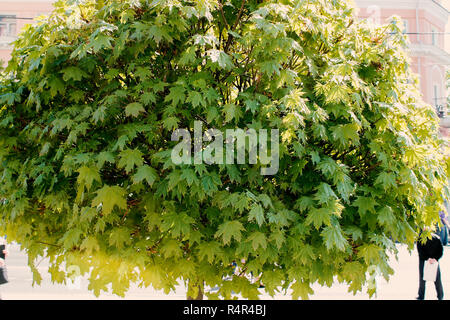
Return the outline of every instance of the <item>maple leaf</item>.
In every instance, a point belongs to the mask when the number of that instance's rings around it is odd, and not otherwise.
[[[145,110],[142,104],[137,102],[133,102],[133,103],[128,104],[125,109],[125,112],[126,116],[130,116],[135,117],[139,116],[140,113],[144,113],[145,111]]]
[[[207,53],[210,58],[212,62],[218,64],[220,68],[225,69],[229,69],[233,67],[234,65],[229,55],[223,51],[215,49],[212,49],[207,51]]]
[[[356,200],[353,202],[352,206],[358,207],[358,211],[361,215],[365,215],[366,212],[370,212],[375,213],[375,206],[379,204],[372,198],[358,196]]]
[[[345,229],[345,233],[351,236],[351,238],[355,241],[357,241],[363,238],[363,233],[361,229],[355,226],[350,226],[346,228]]]
[[[242,237],[241,232],[245,230],[245,229],[240,221],[235,220],[233,221],[229,221],[225,222],[219,226],[218,230],[215,235],[216,238],[221,237],[225,245],[229,244],[233,238],[237,241],[239,242],[240,241]]]
[[[127,173],[129,173],[135,166],[139,167],[143,165],[143,163],[142,152],[137,149],[124,149],[119,155],[119,159],[120,157],[118,164],[119,168],[124,168]]]
[[[163,125],[167,130],[171,131],[176,128],[178,127],[178,125],[179,119],[176,117],[167,117],[167,118],[163,120]]]
[[[272,208],[273,206],[272,202],[270,198],[267,194],[261,194],[259,195],[258,196],[259,201],[260,200],[264,207],[265,208]]]
[[[188,186],[190,186],[194,184],[198,185],[199,181],[198,177],[192,169],[183,169],[182,173],[180,178],[186,180]]]
[[[170,88],[169,93],[165,98],[165,100],[163,101],[167,102],[172,101],[172,105],[176,106],[177,105],[185,100],[185,88],[181,86],[177,86]]]
[[[264,249],[268,248],[267,247],[267,239],[265,235],[261,232],[254,232],[248,237],[247,241],[251,242],[252,246],[252,247],[255,251],[260,247]]]
[[[250,221],[255,220],[260,227],[265,221],[263,208],[259,205],[253,205],[251,211],[250,209],[248,220]]]
[[[106,114],[106,106],[102,105],[95,110],[92,116],[92,120],[93,119],[95,123],[102,122],[104,121]]]
[[[90,189],[94,181],[102,182],[101,181],[100,174],[96,168],[91,168],[86,166],[82,166],[79,170],[78,169],[79,175],[76,182],[82,186],[85,186],[88,190]]]
[[[215,241],[212,241],[208,242],[204,242],[202,243],[197,247],[198,251],[198,256],[201,260],[206,258],[208,262],[209,263],[213,263],[215,257],[221,253],[221,245],[219,242]]]
[[[295,207],[299,209],[302,213],[303,212],[313,207],[315,203],[314,199],[311,197],[303,196],[296,201],[296,205]]]
[[[334,139],[338,141],[343,146],[348,146],[352,144],[359,145],[359,136],[358,132],[360,128],[359,128],[358,124],[352,123],[351,124],[339,125],[331,128],[332,134]]]
[[[88,46],[87,49],[92,48],[94,53],[96,53],[103,49],[107,48],[111,48],[112,46],[111,42],[113,41],[113,38],[109,36],[103,34],[99,34],[94,38]]]
[[[145,92],[140,96],[140,100],[139,100],[143,105],[148,106],[152,104],[152,103],[156,103],[156,96],[151,92]]]
[[[51,96],[54,97],[58,94],[63,94],[65,91],[65,86],[63,81],[59,78],[55,76],[52,76],[48,82],[50,89]]]
[[[106,215],[110,214],[116,206],[120,209],[126,209],[127,207],[126,195],[126,191],[122,188],[118,186],[105,186],[96,192],[97,196],[92,200],[92,206],[97,207],[101,204],[102,214]]]
[[[269,76],[272,76],[274,73],[278,75],[280,74],[281,65],[276,61],[266,61],[262,63],[261,63],[260,67],[261,71]]]
[[[194,91],[190,91],[186,100],[188,102],[192,103],[193,107],[198,107],[201,103],[202,105],[204,104],[204,100],[201,94],[201,93]]]
[[[61,239],[61,241],[63,244],[64,248],[69,249],[71,249],[78,244],[79,241],[81,236],[84,233],[78,228],[74,228],[69,230],[68,230]]]
[[[129,229],[125,227],[115,228],[110,234],[109,237],[109,244],[116,247],[120,249],[127,245],[131,243],[132,240]]]
[[[373,244],[365,244],[358,248],[358,257],[364,259],[364,261],[368,264],[374,264],[382,258],[380,255],[380,247],[377,246]]]
[[[160,43],[164,37],[165,41],[172,42],[172,38],[167,31],[167,29],[165,26],[161,26],[153,25],[147,30],[150,38],[154,39],[156,43]]]
[[[183,66],[185,66],[195,62],[196,58],[196,52],[195,54],[196,48],[192,46],[186,49],[186,50],[181,56],[179,60],[179,64]]]
[[[100,152],[97,157],[97,166],[100,170],[103,167],[106,162],[110,163],[114,163],[115,162],[115,158],[113,153],[105,151],[101,152]]]
[[[389,206],[385,206],[378,212],[377,217],[378,220],[380,224],[385,225],[393,225],[396,219],[393,212],[392,208]]]
[[[82,70],[80,68],[74,67],[73,66],[67,68],[60,72],[63,73],[63,80],[66,81],[72,80],[77,81],[79,81],[83,79],[84,78],[88,77],[87,73],[86,73]]]
[[[309,299],[309,295],[312,295],[314,292],[312,288],[310,287],[309,283],[303,281],[297,280],[296,282],[292,284],[290,288],[292,289],[292,298],[294,299],[298,299],[299,297],[305,300]]]
[[[323,208],[314,208],[310,210],[307,217],[305,221],[308,224],[312,224],[317,229],[318,229],[323,225],[330,225],[331,221],[331,217],[332,213],[330,209],[326,207],[321,207]]]
[[[237,121],[242,117],[242,112],[241,108],[237,105],[233,104],[226,104],[223,108],[223,113],[225,116],[225,122],[229,122],[234,119]]]
[[[380,173],[375,181],[375,184],[381,185],[385,190],[396,187],[397,184],[395,179],[395,175],[391,172],[384,172],[384,171]]]
[[[91,254],[95,252],[100,250],[100,247],[98,242],[96,238],[92,236],[88,236],[90,237],[85,238],[81,244],[80,247],[81,250],[85,250],[88,254]]]
[[[191,224],[194,223],[194,219],[186,214],[184,213],[179,214],[177,213],[172,213],[165,216],[164,217],[161,224],[161,230],[167,231],[169,230],[173,237],[178,237],[181,235],[189,235],[191,231]]]
[[[338,198],[334,192],[329,184],[325,183],[321,183],[316,189],[317,189],[317,193],[315,195],[314,199],[318,201],[319,204],[322,204],[327,203],[334,200]]]
[[[339,250],[344,251],[348,245],[348,243],[344,236],[342,231],[339,225],[335,224],[332,224],[332,225],[325,227],[321,233],[321,234],[325,241],[325,244],[328,250],[335,248]]]
[[[139,183],[145,180],[151,187],[158,178],[158,175],[155,169],[147,165],[143,165],[138,168],[135,175],[133,177],[133,183]]]

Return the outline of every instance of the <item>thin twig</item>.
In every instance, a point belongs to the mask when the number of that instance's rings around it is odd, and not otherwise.
[[[237,17],[235,22],[230,30],[233,31],[234,31],[238,24],[239,24],[243,11],[246,0],[243,0]],[[232,40],[234,37],[230,34],[228,34],[229,38],[228,36],[227,42],[225,46],[224,51],[227,52],[228,48],[231,44]]]
[[[243,0],[241,6],[240,10],[238,14],[238,16],[231,30],[234,30],[237,26],[239,22],[242,15],[242,14],[246,0]]]
[[[225,17],[223,9],[223,5],[220,1],[219,3],[219,8],[221,15],[222,18],[226,28],[230,27],[229,26],[229,25]]]
[[[42,244],[56,247],[61,248],[62,246],[61,245],[57,245],[44,242],[40,241],[38,241],[36,242]]]

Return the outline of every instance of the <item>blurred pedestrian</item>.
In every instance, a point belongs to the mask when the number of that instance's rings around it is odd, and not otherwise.
[[[450,229],[450,226],[446,215],[444,211],[439,211],[440,218],[441,222],[441,226],[438,225],[437,228],[437,233],[439,236],[443,246],[446,246],[448,243],[448,233]]]
[[[6,246],[6,241],[2,238],[0,236],[0,285],[2,285],[8,282],[7,272],[6,265],[6,258],[8,254],[8,252]],[[1,295],[1,291],[0,294],[0,300],[2,299]]]
[[[417,248],[419,256],[419,287],[417,300],[424,300],[425,294],[425,288],[426,282],[423,278],[424,274],[424,268],[425,262],[433,264],[438,263],[443,254],[443,246],[439,236],[433,232],[431,239],[426,239],[425,244],[419,239],[417,242]],[[439,266],[438,264],[436,279],[434,282],[437,294],[438,300],[442,300],[444,296],[443,288],[441,279],[441,275]]]
[[[450,225],[448,219],[447,210],[448,204],[446,200],[444,200],[444,202],[445,210],[439,211],[439,214],[441,222],[441,226],[437,225],[437,233],[439,236],[443,245],[446,246],[448,243],[448,234],[450,230]]]

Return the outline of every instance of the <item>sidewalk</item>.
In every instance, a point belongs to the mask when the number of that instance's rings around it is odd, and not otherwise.
[[[97,300],[123,299],[112,294],[102,293],[98,299],[87,288],[88,284],[86,280],[81,280],[79,288],[51,283],[50,276],[46,271],[48,263],[44,260],[37,266],[43,278],[41,286],[32,287],[32,274],[27,265],[27,258],[25,253],[20,251],[18,245],[13,244],[8,247],[10,253],[7,259],[8,267],[9,283],[0,287],[2,298],[6,300],[87,300]],[[377,296],[371,299],[376,300],[412,300],[417,296],[418,282],[418,257],[415,249],[410,255],[405,246],[399,246],[399,260],[391,259],[391,265],[395,272],[388,283],[382,278],[377,278],[378,290]],[[133,284],[124,299],[139,300],[150,300],[154,299],[163,300],[185,300],[187,291],[183,285],[177,287],[176,291],[166,295],[161,291],[157,291],[151,288],[139,288]],[[310,300],[369,300],[368,295],[363,292],[355,295],[348,293],[346,286],[336,283],[330,288],[313,285],[314,293]],[[445,247],[443,256],[440,261],[443,285],[445,294],[444,300],[450,299],[450,247]],[[436,300],[436,292],[433,283],[427,283],[426,292],[426,300]],[[262,295],[260,299],[292,299],[289,295],[278,294],[273,298],[268,295]]]

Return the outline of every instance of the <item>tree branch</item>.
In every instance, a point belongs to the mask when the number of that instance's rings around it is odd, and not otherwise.
[[[232,31],[236,28],[240,21],[243,11],[246,0],[243,0],[237,17],[235,22],[230,30]],[[228,37],[227,42],[225,46],[224,51],[226,53],[231,43],[234,38],[231,34],[228,34]]]
[[[221,16],[226,28],[229,28],[229,25],[225,17],[223,9],[223,5],[219,0],[219,10],[221,14]]]

